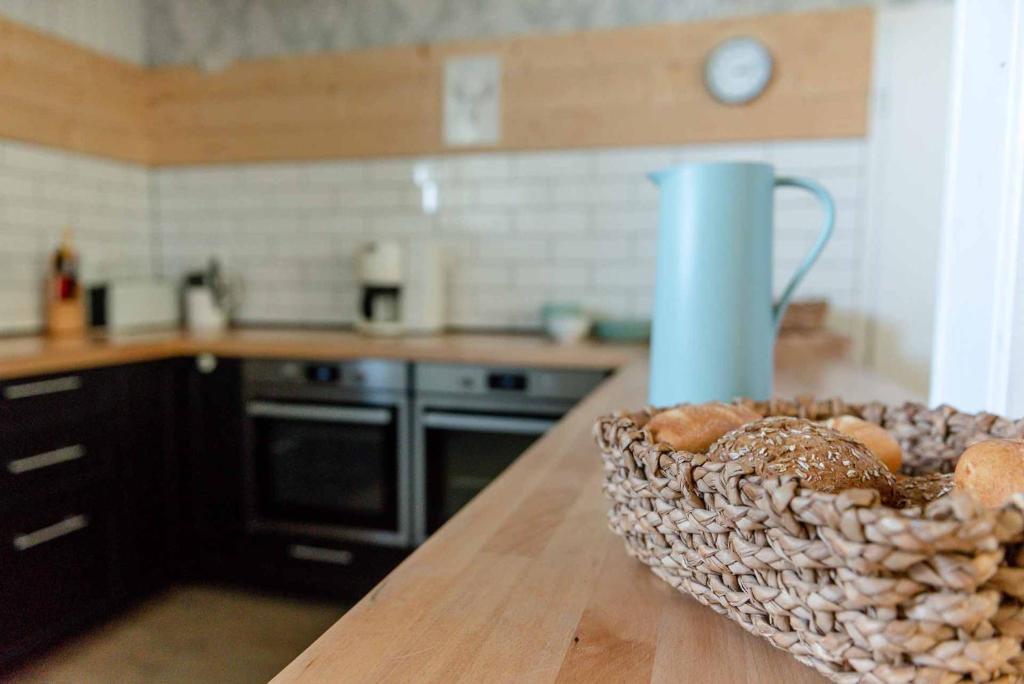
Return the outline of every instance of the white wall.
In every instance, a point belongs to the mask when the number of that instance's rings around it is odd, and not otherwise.
[[[389,237],[407,243],[431,239],[447,246],[455,260],[452,271],[451,322],[461,327],[536,328],[543,302],[578,301],[599,314],[649,318],[652,296],[658,194],[644,174],[683,161],[736,159],[773,162],[781,173],[813,177],[830,189],[838,204],[838,222],[834,240],[798,292],[798,296],[823,296],[848,315],[858,304],[865,153],[863,140],[825,140],[694,146],[671,148],[474,154],[417,159],[233,165],[156,170],[154,212],[163,272],[175,278],[215,253],[246,278],[248,295],[240,316],[244,322],[344,323],[353,321],[356,296],[353,253],[362,242]],[[791,190],[779,194],[776,241],[776,287],[781,289],[815,239],[822,215],[813,198]],[[427,174],[437,183],[439,206],[436,215],[423,212],[416,175]]]
[[[869,162],[863,281],[863,309],[868,323],[866,357],[869,364],[922,395],[927,393],[932,344],[938,238],[942,223],[946,137],[948,114],[952,5],[944,2],[882,8],[877,12],[874,87],[869,140]]]
[[[888,0],[451,0],[306,0],[299,2],[275,0],[146,0],[148,58],[154,64],[198,63],[213,66],[232,60],[314,52],[355,50],[368,47],[483,38],[536,33],[578,31],[653,23],[695,21],[738,16],[831,9],[869,4],[882,4]]]
[[[120,59],[138,63],[145,62],[144,0],[0,0],[0,15],[13,20]]]
[[[83,257],[84,278],[91,279],[152,274],[153,266],[149,208],[149,171],[141,166],[29,144],[0,139],[0,334],[38,331],[44,324],[42,294],[46,264],[65,227],[72,226]],[[142,0],[0,0],[1,15],[114,56],[137,62],[142,62]]]

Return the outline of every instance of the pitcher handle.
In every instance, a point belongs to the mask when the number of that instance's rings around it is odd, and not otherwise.
[[[831,236],[834,228],[835,210],[833,200],[825,188],[813,181],[805,179],[792,177],[780,177],[775,179],[774,187],[796,187],[804,189],[816,196],[822,202],[825,212],[823,225],[817,240],[786,286],[777,302],[773,306],[773,330],[777,334],[785,311],[797,286],[817,259]]]

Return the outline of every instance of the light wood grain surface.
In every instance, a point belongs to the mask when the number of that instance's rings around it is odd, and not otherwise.
[[[135,162],[147,162],[150,158],[148,121],[150,117],[146,101],[147,85],[150,72],[146,69],[99,53],[5,19],[0,20],[0,137]]]
[[[234,64],[221,72],[207,73],[190,66],[158,69],[152,79],[153,163],[158,165],[242,161],[431,154],[449,151],[442,139],[442,84],[445,59],[454,55],[493,54],[502,58],[502,135],[500,143],[483,149],[513,150],[694,143],[712,141],[864,136],[873,34],[873,12],[860,8],[852,10],[754,17],[513,38],[279,58]],[[764,95],[743,108],[718,104],[703,85],[703,64],[709,50],[726,36],[755,35],[769,46],[777,71]]]
[[[306,359],[389,358],[418,361],[456,362],[516,366],[612,369],[646,352],[644,347],[586,342],[562,345],[531,335],[451,334],[414,337],[376,338],[351,332],[274,329],[245,329],[214,336],[197,337],[179,333],[158,333],[109,338],[60,339],[35,336],[0,339],[0,379],[78,370],[96,367],[207,353],[230,357],[286,357]]]
[[[237,358],[282,357],[316,359],[377,358],[516,366],[613,369],[647,353],[644,346],[608,344],[589,341],[572,344],[556,344],[538,335],[516,335],[453,333],[440,335],[385,338],[364,336],[353,332],[288,329],[242,329],[215,336],[198,337],[176,332],[68,339],[33,336],[0,338],[0,379],[77,370],[207,353]],[[776,347],[778,364],[800,366],[807,356],[822,358],[844,358],[848,345],[846,338],[826,332],[805,335],[783,335]],[[805,375],[821,372],[821,364],[802,368]]]
[[[674,682],[796,684],[824,681],[818,674],[705,607],[675,591],[626,554],[622,542],[607,529],[600,459],[590,431],[595,417],[617,408],[635,408],[644,405],[647,363],[633,359],[593,393],[272,681],[276,684],[339,682]],[[777,391],[782,396],[839,394],[852,399],[877,398],[895,403],[910,398],[900,387],[853,366],[832,360],[815,376],[785,365],[777,377]],[[803,357],[800,367],[816,365],[814,358]]]
[[[442,137],[442,95],[444,60],[457,55],[492,54],[502,57],[502,141],[493,150],[553,149],[819,137],[859,137],[865,135],[874,21],[870,8],[754,17],[296,56],[238,62],[214,73],[186,65],[151,69],[124,62],[0,18],[0,137],[159,166],[164,165],[433,154],[470,149],[445,147]],[[745,107],[715,103],[703,84],[703,67],[708,51],[719,41],[738,34],[759,37],[773,54],[776,72],[765,94]]]

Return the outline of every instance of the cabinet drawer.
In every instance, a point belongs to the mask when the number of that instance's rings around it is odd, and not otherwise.
[[[97,492],[85,491],[52,497],[33,507],[4,516],[0,522],[0,658],[6,659],[95,614],[104,607],[109,588],[109,518]]]
[[[247,538],[244,544],[242,565],[250,580],[287,590],[337,598],[358,599],[378,583],[409,554],[406,550],[309,538],[272,535],[261,535]]]
[[[0,432],[4,446],[0,453],[0,508],[20,505],[21,500],[38,494],[51,492],[66,485],[77,487],[103,475],[111,466],[111,456],[117,439],[114,420],[103,420],[98,417],[90,422],[59,423],[46,430],[24,430],[7,433]]]
[[[19,430],[44,428],[67,421],[77,421],[109,410],[116,386],[110,369],[94,370],[0,381],[0,430]]]

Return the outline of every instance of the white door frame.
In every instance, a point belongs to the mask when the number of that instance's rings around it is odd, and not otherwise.
[[[948,403],[968,412],[984,410],[1016,416],[1024,414],[1024,393],[1012,391],[1011,381],[1015,357],[1024,362],[1024,309],[1016,291],[1020,285],[1018,267],[1021,258],[1022,202],[1024,195],[1024,0],[958,0],[954,20],[953,78],[945,208],[939,259],[933,362],[931,376],[931,404]]]

